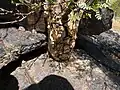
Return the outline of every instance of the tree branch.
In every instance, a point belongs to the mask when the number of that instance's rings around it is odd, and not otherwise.
[[[20,14],[18,15],[23,17],[22,18],[17,20],[6,22],[0,22],[1,26],[3,24],[12,24],[23,21],[27,16],[35,12],[36,11],[32,11],[26,14],[20,13],[14,13],[16,14]],[[10,12],[11,12],[11,11],[10,10]]]

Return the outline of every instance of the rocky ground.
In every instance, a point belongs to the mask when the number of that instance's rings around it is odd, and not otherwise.
[[[1,58],[1,62],[0,64],[1,68],[0,73],[5,73],[0,75],[0,90],[120,90],[120,80],[119,76],[120,76],[118,71],[112,70],[108,67],[107,67],[100,62],[96,61],[93,57],[82,49],[75,49],[73,53],[73,57],[74,57],[73,61],[68,62],[64,63],[60,63],[52,60],[52,59],[48,57],[48,55],[46,51],[42,46],[46,46],[45,40],[45,36],[42,34],[32,33],[28,31],[17,31],[17,29],[14,28],[10,29],[2,29],[1,32],[1,44],[0,42],[1,47],[0,52]],[[99,42],[95,44],[99,45],[98,44],[102,46],[102,42],[103,44],[108,46],[106,50],[110,48],[119,48],[119,41],[120,41],[118,32],[109,31],[107,32],[101,33],[100,35],[96,37]],[[111,47],[111,42],[106,43],[106,39],[108,41],[112,41],[112,43],[116,42],[118,43],[112,46],[114,47]],[[44,52],[42,54],[37,51],[42,51]],[[106,60],[108,63],[109,64],[109,60]],[[115,36],[114,38],[111,36]],[[103,38],[100,40],[98,39]],[[95,40],[96,42],[96,39],[92,39]],[[4,31],[5,33],[2,32]],[[28,55],[26,54],[29,53]],[[104,53],[107,54],[109,53]],[[37,46],[37,50],[36,49]]]
[[[32,60],[25,62],[23,62],[21,67],[17,68],[12,74],[13,75],[17,78],[18,82],[19,90],[23,90],[21,89],[30,90],[42,90],[40,89],[34,89],[37,87],[35,87],[31,89],[30,88],[30,85],[35,84],[39,84],[43,78],[52,74],[56,75],[61,76],[67,79],[73,87],[74,89],[75,90],[119,90],[120,88],[120,79],[118,75],[117,77],[117,73],[111,72],[103,66],[95,62],[94,62],[93,58],[92,58],[88,55],[82,50],[76,50],[77,53],[75,53],[76,55],[75,54],[76,59],[74,61],[67,63],[61,63],[61,64],[57,62],[52,61],[51,59],[47,59],[45,63],[44,62],[45,58],[44,54]],[[62,89],[65,90],[72,90],[70,89]],[[26,88],[29,88],[29,89],[24,89]],[[45,90],[47,89],[42,89]],[[53,88],[52,90],[54,90]]]
[[[93,19],[83,20],[83,24],[81,21],[80,30],[83,35],[91,35],[89,37],[79,36],[78,41],[78,47],[81,46],[80,48],[76,48],[73,52],[73,60],[69,62],[61,63],[54,61],[50,58],[48,57],[47,50],[47,43],[45,34],[38,33],[34,31],[32,32],[24,30],[26,29],[20,28],[19,29],[13,28],[6,28],[6,25],[1,25],[5,27],[4,29],[0,29],[0,90],[120,90],[120,55],[120,35],[119,28],[120,30],[119,23],[117,22],[113,22],[113,29],[117,29],[116,33],[109,29],[111,28],[113,15],[113,11],[112,11],[108,9],[103,9],[102,12],[102,20],[100,21],[96,19]],[[33,27],[28,25],[28,29],[33,29],[34,27],[38,28],[35,30],[39,32],[45,33],[45,24],[43,21],[43,17],[42,20],[40,18],[40,23]],[[82,44],[80,40],[84,41],[82,42]],[[32,18],[29,20],[32,20],[33,16]],[[83,28],[81,28],[82,24]],[[91,36],[94,34],[95,36]],[[101,35],[97,35],[95,34],[99,34]],[[25,23],[23,26],[26,25]],[[42,28],[39,27],[42,26]],[[38,31],[41,30],[43,31]]]

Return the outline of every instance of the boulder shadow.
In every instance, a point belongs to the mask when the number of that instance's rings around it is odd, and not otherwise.
[[[18,81],[13,75],[10,75],[6,77],[0,77],[0,90],[19,90]]]
[[[120,72],[119,74],[120,70],[120,63],[116,63],[114,59],[106,57],[98,46],[98,45],[95,44],[92,40],[87,37],[83,35],[80,35],[78,39],[76,41],[76,45],[75,49],[81,49],[85,51],[89,56],[93,58],[93,61],[90,62],[92,62],[98,66],[113,83],[118,86],[119,89],[120,86]]]
[[[23,90],[74,90],[74,89],[70,83],[69,84],[68,80],[60,76],[54,75],[50,75],[46,77],[37,84],[33,84]]]

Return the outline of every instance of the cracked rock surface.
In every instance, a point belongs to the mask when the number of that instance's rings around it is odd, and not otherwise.
[[[46,55],[44,54],[32,60],[26,62],[22,62],[22,66],[16,69],[12,74],[13,75],[18,79],[19,86],[19,90],[23,90],[21,89],[28,90],[40,90],[40,88],[36,89],[35,88],[37,87],[35,87],[32,89],[30,89],[32,84],[33,86],[34,84],[39,85],[41,81],[42,80],[47,76],[52,75],[56,75],[61,76],[67,79],[70,83],[74,89],[75,90],[119,90],[120,88],[120,79],[118,75],[117,77],[117,74],[108,70],[103,66],[99,64],[94,62],[93,58],[88,55],[85,51],[81,50],[75,50],[76,53],[74,53],[76,58],[75,60],[68,63],[63,63],[59,64],[59,63],[54,61],[48,58],[44,64],[44,59]],[[58,88],[57,90],[59,90]],[[66,88],[65,90],[67,90]]]
[[[39,48],[43,45],[46,45],[45,41],[46,37],[44,34],[38,34],[38,33],[36,34],[32,33],[29,31],[25,31],[19,30],[15,28],[8,28],[4,29],[0,29],[0,62],[5,63],[3,64],[7,64],[12,61],[14,61],[17,57],[18,59],[20,55],[25,54],[32,51],[33,50],[37,49],[35,48]],[[1,68],[4,65],[0,65]]]
[[[96,60],[86,52],[84,50],[80,49],[75,49],[73,52],[73,60],[69,62],[61,63],[54,61],[50,58],[49,58],[47,53],[37,55],[37,56],[28,60],[24,60],[27,58],[23,57],[27,53],[31,52],[32,51],[36,52],[41,51],[45,51],[38,48],[47,44],[45,42],[45,38],[46,38],[44,34],[35,34],[28,31],[18,31],[17,29],[13,28],[11,29],[1,29],[0,33],[2,42],[0,43],[2,49],[3,48],[0,52],[2,52],[1,56],[5,58],[0,58],[1,62],[1,67],[2,67],[15,60],[13,56],[15,55],[15,59],[16,58],[18,58],[20,52],[20,55],[24,55],[22,57],[23,60],[21,66],[20,66],[9,75],[7,77],[3,78],[0,77],[0,90],[42,90],[46,90],[47,86],[48,86],[53,89],[49,89],[51,90],[99,90],[120,90],[120,83],[119,72],[109,70],[109,68],[107,68],[100,63],[101,62],[96,62]],[[94,38],[95,42],[99,41],[100,42],[95,44],[102,46],[105,41],[104,47],[105,46],[110,43],[105,43],[110,40],[111,40],[110,37],[115,36],[115,40],[112,41],[115,42],[119,42],[118,34],[109,36],[109,32],[104,32]],[[61,76],[57,79],[61,81],[63,80],[59,78],[62,77],[64,78],[68,81],[70,85],[63,85],[67,83],[56,84],[58,83],[53,80],[54,76],[50,77],[52,78],[48,80],[44,79],[49,76],[54,75]],[[115,45],[119,45],[120,44],[115,44],[114,47],[111,47],[113,45],[107,45],[110,46],[109,48],[115,48]],[[29,54],[26,56],[30,57],[34,54]],[[73,88],[69,89],[68,88],[68,86],[70,86]],[[15,63],[11,65],[17,65],[16,61]],[[34,51],[37,47],[38,51]],[[120,47],[116,46],[116,49]],[[107,37],[107,39],[105,38],[102,37]],[[103,38],[102,39],[98,39],[101,38]],[[16,56],[17,53],[18,56]],[[8,69],[11,67],[7,68]],[[1,69],[0,72],[1,74]],[[52,82],[54,83],[49,83]],[[49,85],[52,84],[51,86]]]

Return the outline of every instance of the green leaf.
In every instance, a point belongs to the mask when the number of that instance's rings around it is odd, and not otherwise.
[[[91,18],[91,14],[87,14],[90,18]]]
[[[8,0],[12,2],[9,3],[20,3],[20,1],[18,0]]]
[[[53,4],[55,1],[56,0],[46,0],[51,4]]]
[[[95,17],[99,20],[103,19],[102,18],[99,11],[97,11]]]

